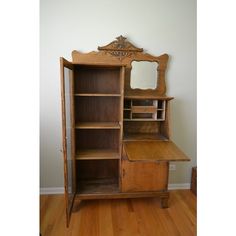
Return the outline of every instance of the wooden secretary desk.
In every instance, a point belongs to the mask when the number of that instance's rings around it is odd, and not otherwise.
[[[123,37],[119,36],[116,40],[103,47],[98,47],[98,51],[93,51],[89,53],[72,52],[72,63],[60,57],[61,69],[62,126],[63,140],[64,168],[65,192],[67,223],[68,227],[74,200],[93,199],[120,198],[153,197],[160,197],[162,208],[168,207],[169,192],[168,187],[169,161],[186,161],[190,159],[170,140],[169,123],[170,114],[169,107],[169,102],[174,98],[166,96],[165,73],[168,57],[167,53],[157,57],[144,53],[142,48],[137,48]],[[152,89],[138,89],[131,86],[134,67],[134,62],[141,62],[156,63],[156,86]],[[150,73],[144,71],[144,75],[140,75],[144,81]]]

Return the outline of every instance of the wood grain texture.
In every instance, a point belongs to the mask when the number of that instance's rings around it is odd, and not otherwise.
[[[81,193],[76,195],[76,199],[79,200],[85,200],[104,199],[118,199],[137,198],[149,198],[158,197],[161,199],[167,199],[167,203],[168,203],[169,193],[168,191],[161,191],[149,192],[145,191],[139,192],[121,192],[117,191],[117,188],[114,192],[114,187],[113,190],[108,192],[107,190],[105,193]],[[110,187],[108,186],[111,190],[111,184]]]
[[[120,94],[121,91],[120,80],[119,81],[120,71],[121,67],[111,68],[102,68],[86,66],[81,66],[77,65],[76,67],[75,65],[75,93],[100,93],[104,94],[108,93],[112,94]]]
[[[124,133],[130,134],[134,133],[147,134],[159,134],[160,124],[160,122],[155,122],[141,121],[143,122],[135,121],[124,121],[123,126],[124,124]]]
[[[173,142],[169,141],[127,141],[125,142],[124,143],[124,147],[127,154],[128,159],[131,161],[152,161],[150,160],[157,161],[189,161],[189,159]]]
[[[156,133],[157,134],[153,133],[155,134],[149,133],[151,134],[145,133],[128,133],[124,134],[124,138],[123,136],[124,141],[135,141],[140,140],[144,141],[151,140],[164,140],[162,141],[166,140],[167,142],[167,138],[164,136],[160,134]]]
[[[143,162],[135,161],[137,162],[132,162],[128,160],[122,159],[122,183],[121,188],[122,192],[131,192],[152,191],[167,190],[168,172],[168,163],[166,162],[156,163],[158,162]]]
[[[86,149],[114,149],[119,150],[119,145],[120,145],[119,141],[120,137],[120,129],[76,129],[76,151],[78,151]]]
[[[110,159],[108,160],[77,160],[77,180],[78,182],[83,181],[87,181],[87,180],[91,181],[95,181],[98,179],[117,179],[118,181],[118,162],[119,160],[114,159]]]
[[[75,122],[116,122],[121,121],[120,118],[120,109],[121,97],[113,96],[76,96],[75,99]]]
[[[75,93],[74,96],[79,97],[118,97],[122,96],[120,94],[110,93]]]
[[[76,129],[120,129],[120,125],[119,122],[78,122],[75,126]]]
[[[196,196],[189,190],[180,190],[176,191],[171,191],[169,202],[170,206],[167,210],[160,207],[160,198],[152,198],[105,200],[75,201],[73,212],[69,228],[66,228],[65,222],[64,195],[44,195],[40,196],[40,233],[44,236],[89,236],[155,236],[159,235],[176,236],[196,236]]]
[[[168,101],[166,101],[165,106],[165,117],[164,121],[160,123],[160,133],[168,139],[172,138],[171,137],[170,128],[170,102]]]
[[[165,96],[161,96],[154,94],[142,94],[142,91],[141,93],[137,93],[133,92],[132,94],[125,94],[124,98],[127,99],[151,99],[162,100],[166,100],[168,101],[174,99],[174,97]]]
[[[132,106],[131,111],[133,113],[155,113],[157,110],[158,109],[154,106]]]
[[[99,159],[99,160],[106,159],[120,159],[120,155],[118,150],[112,149],[83,149],[85,150],[81,150],[77,151],[76,155],[76,159],[79,160],[85,160],[94,159],[92,160]]]

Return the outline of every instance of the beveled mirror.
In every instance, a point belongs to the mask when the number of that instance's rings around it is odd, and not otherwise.
[[[131,65],[131,69],[130,82],[131,89],[155,89],[157,88],[158,70],[158,64],[157,62],[143,61],[132,61]]]

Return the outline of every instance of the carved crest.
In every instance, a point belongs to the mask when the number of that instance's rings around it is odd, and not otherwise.
[[[108,53],[115,57],[116,57],[121,61],[126,57],[130,57],[137,52],[142,52],[143,50],[142,48],[138,48],[136,47],[128,41],[126,41],[126,38],[121,35],[115,39],[118,39],[114,41],[113,41],[107,45],[106,46],[98,47],[98,50],[101,51],[105,51],[105,53]]]

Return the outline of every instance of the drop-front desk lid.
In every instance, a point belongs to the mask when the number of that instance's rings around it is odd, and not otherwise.
[[[171,141],[163,141],[159,140],[161,141],[125,141],[124,144],[124,148],[126,152],[127,156],[130,161],[189,161],[191,160]]]

